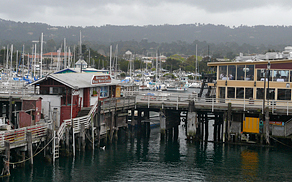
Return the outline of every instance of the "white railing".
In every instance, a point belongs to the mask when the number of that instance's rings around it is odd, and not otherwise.
[[[243,111],[246,111],[250,109],[263,109],[263,100],[259,99],[258,100],[242,99],[232,99],[210,98],[198,98],[197,95],[189,94],[161,94],[149,93],[145,94],[140,94],[136,96],[136,102],[139,103],[147,103],[149,109],[152,103],[153,104],[161,104],[162,109],[166,104],[178,107],[179,105],[184,104],[188,104],[190,100],[194,100],[196,106],[197,105],[202,105],[211,107],[211,108],[213,112],[215,108],[223,107],[227,107],[228,103],[232,103],[232,107],[239,107],[243,109]],[[279,101],[271,100],[267,101],[266,99],[265,103],[265,107],[268,107],[272,112],[273,113],[278,110],[280,110],[285,111],[288,116],[292,111],[292,102],[290,101]]]
[[[1,131],[0,134],[0,148],[3,148],[4,146],[4,142],[9,140],[11,148],[14,148],[26,145],[27,141],[26,135],[28,131],[32,133],[32,139],[33,143],[39,141],[40,138],[46,136],[47,134],[47,129],[50,127],[51,123],[45,123],[43,124],[35,125],[33,126],[25,127],[18,129],[5,131]]]
[[[57,132],[58,141],[60,141],[63,136],[64,133],[67,126],[71,126],[72,122],[73,122],[74,133],[78,133],[80,132],[81,124],[84,124],[87,129],[91,121],[91,117],[92,115],[96,110],[98,105],[98,101],[96,101],[96,102],[92,107],[88,115],[71,119],[64,120],[60,127],[59,128]]]

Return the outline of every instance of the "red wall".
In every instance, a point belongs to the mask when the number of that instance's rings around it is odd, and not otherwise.
[[[71,107],[70,105],[68,106],[61,106],[61,110],[60,125],[63,123],[63,120],[70,119],[71,117]],[[79,102],[78,104],[79,97],[78,95],[74,95],[73,98],[72,116],[72,118],[73,118],[77,117],[78,113],[80,110],[81,109],[79,105],[78,106]]]
[[[83,93],[83,107],[90,107],[90,88],[84,88]]]
[[[32,123],[32,117],[28,114],[23,111],[20,111],[19,114],[19,127],[22,128],[20,127],[25,127],[33,125],[35,123]]]

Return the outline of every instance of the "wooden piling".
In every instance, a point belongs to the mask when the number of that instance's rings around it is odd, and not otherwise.
[[[165,139],[166,131],[167,133],[166,128],[166,117],[164,113],[164,110],[160,111],[160,126],[161,140],[164,140]]]
[[[200,139],[203,140],[204,140],[204,125],[205,121],[204,123],[205,118],[203,113],[201,116],[201,126],[200,131],[201,129],[201,134]]]
[[[177,125],[173,127],[173,133],[174,131],[173,140],[176,141],[178,140],[179,133],[179,130],[178,125]]]
[[[5,157],[6,159],[4,161],[4,168],[3,175],[5,176],[9,176],[10,174],[10,162],[9,164],[10,160],[10,142],[8,141],[4,141],[5,153]]]
[[[213,136],[213,140],[216,141],[217,141],[217,134],[218,130],[217,132],[218,126],[218,118],[216,113],[215,116],[214,123],[214,127],[213,132],[214,130]]]
[[[231,120],[231,116],[232,112],[231,114],[232,110],[231,111],[232,107],[232,104],[230,103],[228,103],[228,107],[227,118],[227,140],[230,141],[230,132]]]
[[[196,138],[197,126],[197,114],[198,113],[194,112],[194,101],[190,101],[189,104],[188,112],[187,117],[187,121],[186,119],[187,125],[186,123],[187,136],[187,140],[192,140]]]
[[[130,130],[131,134],[131,138],[134,138],[134,133],[135,123],[135,119],[134,114],[135,110],[133,108],[131,111],[131,130],[130,128],[131,132]]]
[[[66,145],[65,143],[66,149],[66,153],[69,154],[70,152],[70,139],[69,130],[70,129],[66,128],[65,133],[66,142],[65,140]]]
[[[208,141],[208,136],[209,134],[208,129],[209,125],[208,116],[206,112],[204,120],[205,122],[205,141]]]
[[[32,140],[32,134],[31,132],[27,132],[26,134],[27,140],[27,146],[28,156],[30,164],[31,165],[33,165],[33,155]]]
[[[142,118],[142,110],[138,110],[138,114],[137,125],[137,134],[140,135],[141,135],[142,125],[141,127],[142,122],[141,124]]]
[[[85,151],[86,144],[85,139],[86,139],[85,136],[85,125],[83,122],[81,125],[80,131],[81,143],[82,149],[81,147],[82,151]]]

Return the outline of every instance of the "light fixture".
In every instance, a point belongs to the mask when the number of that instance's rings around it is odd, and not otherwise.
[[[271,66],[270,61],[268,61],[267,68],[269,70]]]

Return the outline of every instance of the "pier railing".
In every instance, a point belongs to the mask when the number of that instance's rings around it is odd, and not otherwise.
[[[57,133],[58,141],[60,141],[64,134],[67,126],[71,126],[73,122],[74,134],[75,134],[80,132],[81,126],[83,123],[85,126],[85,128],[88,128],[91,124],[92,117],[94,116],[98,106],[98,101],[96,101],[96,102],[92,107],[88,115],[71,119],[64,120],[60,127],[58,129]],[[101,110],[107,111],[107,110],[120,108],[124,108],[135,105],[135,97],[131,96],[133,97],[127,96],[129,97],[125,97],[113,98],[105,99],[102,101],[101,102]],[[103,123],[101,123],[101,130],[105,128],[105,124]]]
[[[165,93],[147,93],[139,93],[136,97],[136,104],[143,104],[148,106],[148,108],[155,105],[158,105],[163,108],[164,106],[171,107],[176,107],[177,109],[181,106],[187,107],[190,100],[194,100],[196,106],[208,108],[213,111],[218,108],[222,109],[224,108],[228,108],[228,103],[232,103],[232,107],[238,107],[244,111],[253,110],[259,110],[257,109],[263,110],[263,106],[267,108],[273,113],[281,111],[287,114],[287,115],[291,114],[292,110],[292,101],[276,100],[278,101],[272,100],[266,100],[264,105],[262,99],[253,100],[249,99],[235,99],[229,98],[231,99],[211,98],[198,98],[196,94],[189,94],[177,93],[173,94]]]
[[[46,136],[47,134],[47,129],[51,127],[51,123],[46,123],[42,124],[36,125],[33,126],[25,127],[18,129],[11,130],[5,131],[1,131],[0,134],[0,148],[3,149],[4,147],[4,143],[5,141],[9,141],[10,143],[10,148],[14,148],[24,146],[27,144],[27,139],[26,137],[28,132],[31,132],[32,134],[32,141],[33,143],[38,142],[41,138]]]

